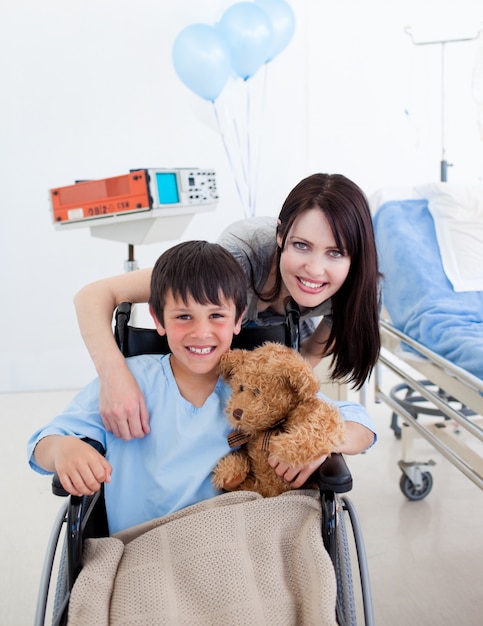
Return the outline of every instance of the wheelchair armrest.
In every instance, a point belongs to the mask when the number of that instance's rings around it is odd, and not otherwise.
[[[331,491],[335,493],[346,493],[352,489],[352,477],[350,471],[342,454],[338,453],[333,453],[318,469],[314,474],[318,487],[321,492]]]
[[[57,473],[55,473],[52,478],[52,493],[57,496],[64,497],[70,496],[69,494],[63,487]],[[81,440],[84,441],[90,445],[94,448],[101,454],[105,457],[105,450],[101,443],[97,441],[87,437]]]

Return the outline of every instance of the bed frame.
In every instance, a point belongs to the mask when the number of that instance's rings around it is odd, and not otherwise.
[[[483,381],[433,352],[397,329],[389,321],[385,320],[380,323],[382,347],[380,359],[375,375],[375,397],[377,402],[383,402],[393,409],[392,426],[396,437],[402,439],[402,458],[398,464],[402,471],[400,488],[409,500],[421,500],[431,491],[433,481],[428,468],[436,464],[431,460],[421,462],[414,459],[413,442],[420,435],[479,487],[483,490]],[[386,393],[382,388],[382,366],[385,366],[402,381]],[[416,350],[418,354],[401,349],[401,342]],[[403,420],[400,428],[398,421],[399,416]]]

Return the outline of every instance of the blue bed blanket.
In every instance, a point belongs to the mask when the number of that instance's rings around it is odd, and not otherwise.
[[[388,201],[380,207],[374,217],[374,227],[381,271],[383,275],[383,302],[396,328],[450,361],[483,380],[483,291],[455,292],[445,274],[437,242],[433,220],[426,200]],[[481,259],[481,270],[483,273],[483,259]]]

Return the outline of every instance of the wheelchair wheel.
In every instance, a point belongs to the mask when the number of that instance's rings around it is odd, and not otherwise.
[[[403,494],[410,500],[414,501],[421,500],[429,494],[433,485],[433,480],[430,472],[422,472],[421,475],[422,485],[418,489],[406,474],[402,474],[400,481],[400,488]]]
[[[343,506],[339,501],[338,506],[336,539],[337,547],[336,560],[337,600],[336,613],[339,626],[355,626],[357,622],[352,573],[351,558],[348,539],[345,516]]]
[[[66,602],[69,592],[68,578],[67,549],[67,542],[65,538],[63,543],[62,550],[59,562],[59,566],[56,583],[53,609],[52,614],[52,625],[63,624],[64,613]]]

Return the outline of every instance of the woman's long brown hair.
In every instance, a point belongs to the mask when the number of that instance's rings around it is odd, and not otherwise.
[[[378,284],[380,278],[372,220],[368,203],[364,193],[357,185],[343,175],[318,173],[305,178],[294,187],[285,200],[279,216],[280,223],[276,232],[282,239],[282,246],[276,249],[276,280],[272,291],[264,295],[264,300],[271,301],[279,296],[282,285],[282,278],[280,272],[280,258],[288,234],[296,218],[309,209],[318,208],[323,212],[331,227],[337,246],[351,257],[351,262],[348,275],[342,286],[332,297],[332,326],[327,345],[331,346],[332,361],[330,374],[332,379],[351,383],[359,390],[377,362],[380,350]]]

